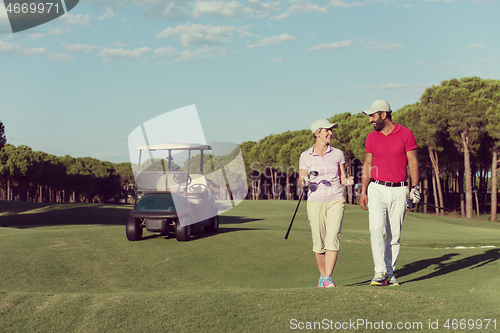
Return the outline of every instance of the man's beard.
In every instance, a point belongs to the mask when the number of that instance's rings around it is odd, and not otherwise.
[[[375,131],[380,132],[384,127],[384,120],[380,118],[378,119],[374,122],[374,127]]]

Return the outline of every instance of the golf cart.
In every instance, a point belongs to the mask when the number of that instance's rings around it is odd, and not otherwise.
[[[189,143],[166,143],[139,146],[139,161],[137,168],[133,170],[136,183],[136,191],[134,208],[130,213],[126,226],[126,234],[129,241],[136,241],[142,239],[143,229],[160,234],[165,234],[170,231],[174,232],[178,241],[189,241],[191,234],[191,230],[195,228],[203,228],[207,232],[217,232],[219,227],[218,211],[214,197],[210,192],[211,183],[203,174],[204,152],[213,149],[208,145]],[[187,170],[183,170],[173,162],[172,152],[179,153],[179,151],[187,152]],[[190,169],[192,157],[191,152],[199,153],[200,174],[190,173]],[[143,153],[147,154],[145,163],[141,166],[141,157]]]

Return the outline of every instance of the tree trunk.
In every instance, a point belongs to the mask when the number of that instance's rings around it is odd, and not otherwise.
[[[290,176],[287,172],[286,177],[286,183],[285,187],[286,191],[285,190],[286,196],[286,200],[291,200],[290,182],[289,180]]]
[[[345,187],[347,194],[348,198],[347,203],[351,204],[355,204],[354,203],[353,186],[347,186]],[[352,160],[349,158],[347,162],[348,162],[348,164],[346,168],[346,176],[347,178],[353,174],[352,169]]]
[[[272,192],[273,200],[279,200],[280,198],[280,192],[281,192],[278,188],[279,186],[277,172],[274,168],[271,170],[271,174],[272,188],[271,186]]]
[[[424,193],[424,202],[428,202],[428,172],[426,172],[426,176],[424,180],[423,195]],[[423,214],[427,214],[427,205],[423,205]]]
[[[486,209],[488,202],[488,194],[487,196],[488,188],[488,183],[489,177],[488,179],[489,171],[490,170],[484,170],[484,174],[483,189],[482,191],[483,195],[483,202],[482,200],[483,210],[484,214],[486,214]]]
[[[498,147],[495,145],[493,149],[492,161],[492,165],[491,170],[492,179],[491,186],[492,184],[491,193],[491,221],[497,221],[497,176],[498,154]]]
[[[486,181],[487,183],[486,175],[486,171],[483,169],[480,174],[480,186],[479,190],[481,195],[481,204],[483,211],[483,213],[486,213],[486,200],[487,194],[486,196],[487,190]]]
[[[461,134],[464,156],[464,162],[465,184],[465,188],[466,218],[470,219],[473,217],[473,213],[472,182],[471,175],[470,154],[468,144],[469,140],[469,136],[468,129],[465,129]]]
[[[434,200],[437,207],[439,205],[438,200],[438,196],[436,186],[436,176],[435,174],[432,178],[433,188]],[[439,209],[436,207],[435,209],[436,215],[439,215]]]
[[[444,201],[443,197],[442,188],[439,175],[440,175],[438,158],[437,151],[433,150],[430,146],[428,146],[429,154],[434,171],[437,187],[437,193],[439,200],[440,201],[435,201],[437,206],[445,207],[444,206]],[[440,210],[441,215],[444,216],[444,210]]]
[[[252,179],[251,182],[251,188],[252,200],[256,200],[256,190],[255,186],[256,184],[256,180]]]
[[[476,205],[476,212],[478,217],[480,216],[479,207],[478,193],[479,192],[475,191]]]
[[[465,212],[464,183],[464,174],[463,165],[462,165],[459,170],[458,177],[458,192],[460,201],[461,217],[464,218],[466,217]]]
[[[260,190],[260,176],[259,179],[252,178],[252,200],[259,200]]]

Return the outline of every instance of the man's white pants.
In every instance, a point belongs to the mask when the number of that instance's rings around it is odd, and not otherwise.
[[[395,187],[389,187],[371,182],[367,191],[368,198],[369,220],[369,226],[371,237],[371,245],[375,272],[376,274],[385,273],[390,277],[394,275],[394,271],[399,253],[400,249],[400,241],[402,225],[406,210],[406,205],[408,190],[407,186]]]

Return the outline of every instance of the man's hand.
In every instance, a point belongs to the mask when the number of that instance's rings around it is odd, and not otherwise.
[[[368,200],[367,195],[362,193],[360,196],[359,203],[360,207],[365,210],[368,210],[367,203],[368,205]]]
[[[310,181],[309,177],[307,176],[302,178],[302,183],[303,187],[307,187],[309,185]]]
[[[409,198],[412,200],[413,204],[417,204],[419,203],[421,198],[420,199],[420,194],[417,188],[412,188],[409,195]]]

